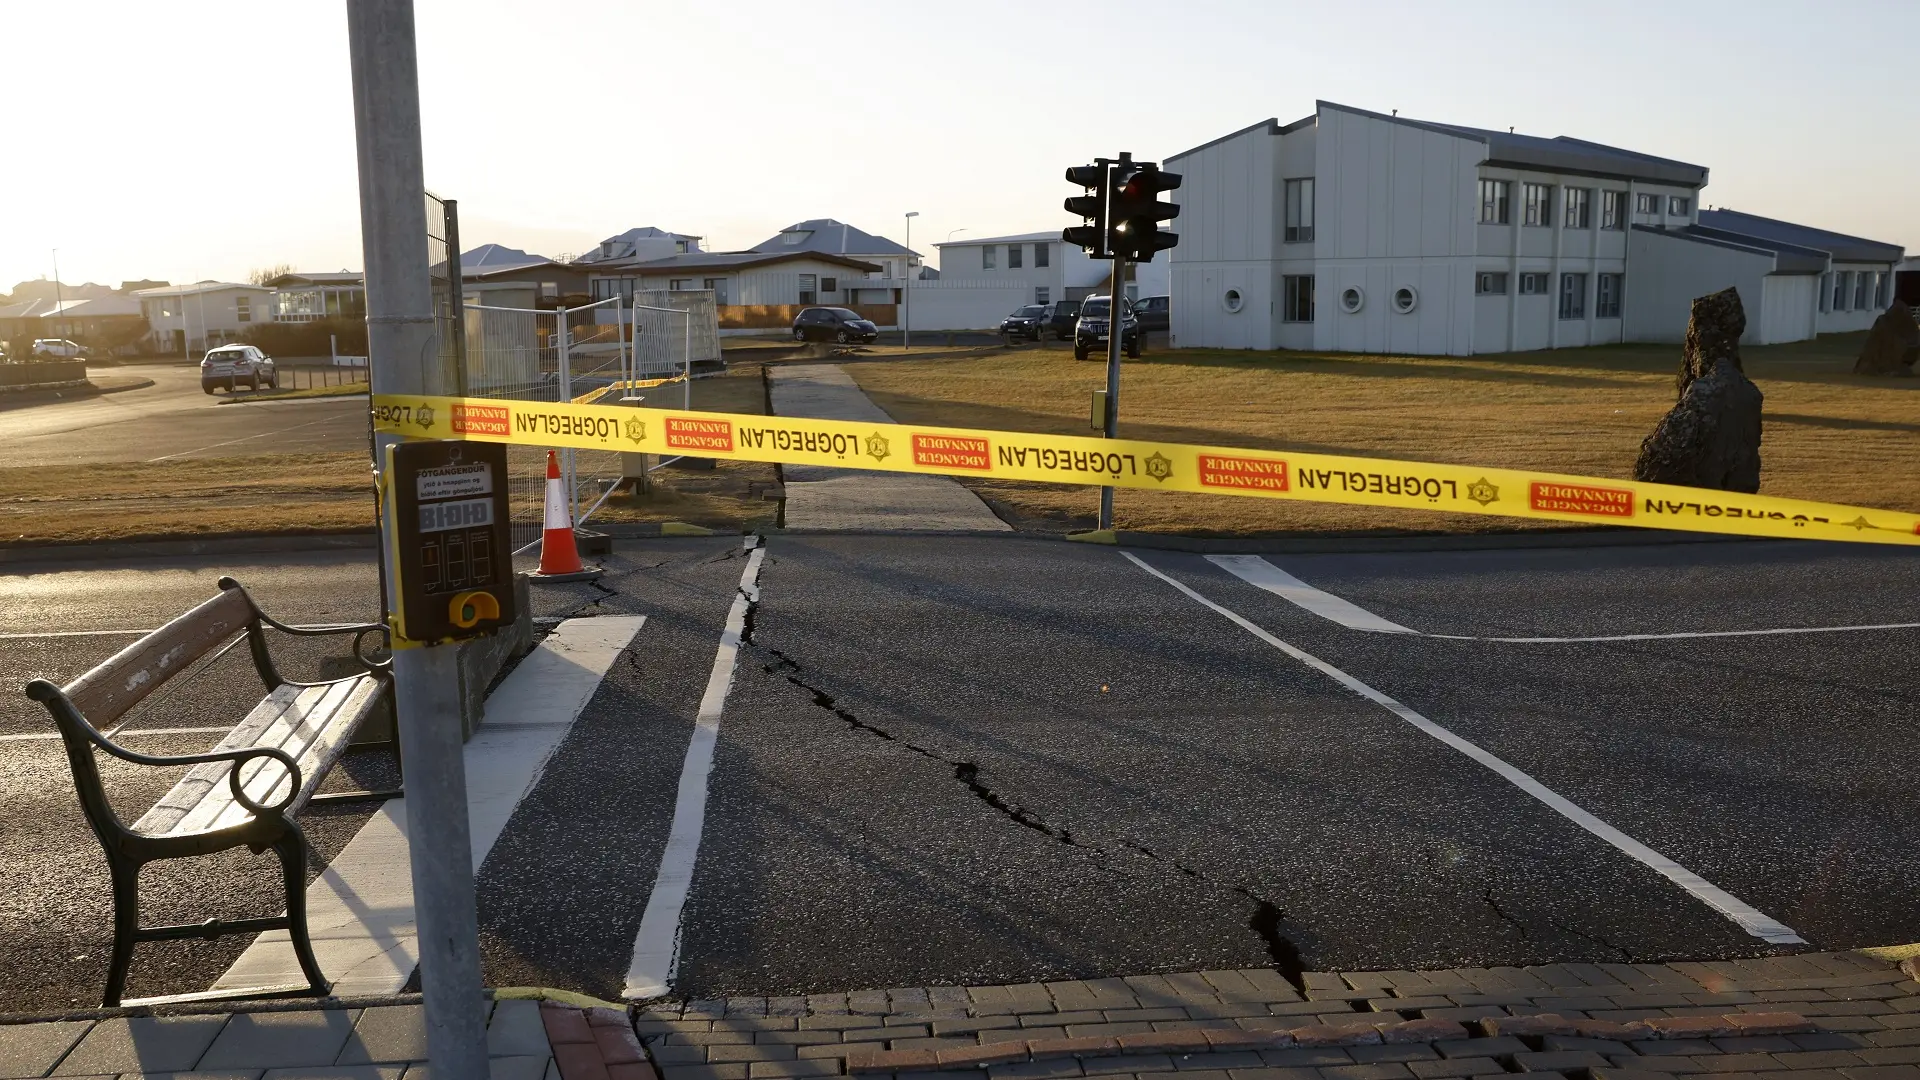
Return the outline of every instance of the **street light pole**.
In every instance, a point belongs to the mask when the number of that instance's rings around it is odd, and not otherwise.
[[[904,292],[905,310],[903,321],[903,349],[910,349],[911,311],[911,295],[913,279],[913,273],[911,245],[911,222],[914,217],[918,216],[918,212],[906,212],[905,217],[906,243],[907,253],[903,261],[903,265],[906,281]]]
[[[435,1075],[455,1078],[484,1077],[488,1072],[470,825],[457,688],[457,652],[449,646],[396,648],[393,653],[393,692],[401,750],[407,765],[405,807],[428,1053]],[[437,359],[435,318],[428,269],[418,74],[412,0],[347,0],[359,179],[371,390],[373,394],[449,395],[453,389]],[[382,543],[383,587],[388,611],[399,608],[392,543]],[[376,468],[383,468],[389,435],[376,439]],[[382,536],[393,537],[390,502],[383,506]]]

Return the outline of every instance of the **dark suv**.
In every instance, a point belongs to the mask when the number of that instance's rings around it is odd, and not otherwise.
[[[1170,328],[1170,296],[1165,295],[1143,297],[1134,302],[1132,310],[1143,332],[1168,332]]]
[[[836,341],[845,345],[856,341],[869,344],[877,340],[878,330],[875,324],[849,309],[833,307],[810,307],[802,310],[796,317],[792,329],[795,341]]]
[[[1044,305],[1028,305],[1020,308],[1003,320],[999,327],[1001,334],[1009,339],[1023,339],[1040,342],[1047,325],[1048,307]]]
[[[1094,296],[1082,301],[1074,332],[1074,355],[1077,360],[1086,360],[1096,348],[1104,350],[1109,342],[1110,311],[1111,303],[1107,296]],[[1130,311],[1125,308],[1123,300],[1121,342],[1127,357],[1138,358],[1141,354],[1139,323]]]
[[[1053,335],[1056,340],[1065,341],[1073,338],[1081,304],[1079,300],[1061,300],[1048,305],[1050,311],[1046,317],[1045,330]]]

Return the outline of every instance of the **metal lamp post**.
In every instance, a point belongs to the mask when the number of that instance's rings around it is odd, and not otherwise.
[[[910,348],[911,312],[911,294],[913,278],[913,256],[911,250],[911,222],[914,217],[918,216],[918,212],[906,212],[905,217],[906,241],[904,245],[908,250],[903,263],[906,279],[906,284],[904,289],[905,311],[903,318],[903,349]]]

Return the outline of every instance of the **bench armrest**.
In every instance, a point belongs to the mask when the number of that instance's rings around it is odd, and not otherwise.
[[[390,652],[390,628],[381,623],[343,624],[316,626],[297,626],[284,623],[269,615],[253,602],[250,594],[246,594],[256,621],[291,636],[315,637],[350,633],[354,634],[352,652],[355,660],[370,672],[384,672],[390,670],[392,660],[373,660],[366,654],[363,643],[367,634],[379,633]],[[218,583],[222,590],[239,590],[245,593],[244,587],[231,577],[221,577]],[[264,649],[264,641],[255,634],[256,650]],[[265,659],[264,654],[256,655],[257,666]],[[276,678],[268,678],[269,685],[275,684]]]

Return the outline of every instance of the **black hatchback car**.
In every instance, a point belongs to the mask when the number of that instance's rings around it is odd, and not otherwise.
[[[1052,302],[1046,324],[1046,330],[1058,341],[1070,340],[1074,335],[1081,304],[1079,300],[1062,300]]]
[[[1139,321],[1142,332],[1168,332],[1170,328],[1170,295],[1157,295],[1139,298],[1133,305],[1132,312]]]
[[[871,344],[877,340],[878,330],[876,325],[850,309],[833,307],[810,307],[804,309],[796,316],[792,329],[795,341],[834,341],[844,344],[856,342]]]
[[[1049,310],[1047,305],[1028,305],[1022,307],[1004,319],[999,328],[1002,335],[1010,339],[1023,339],[1040,342],[1047,327]]]

